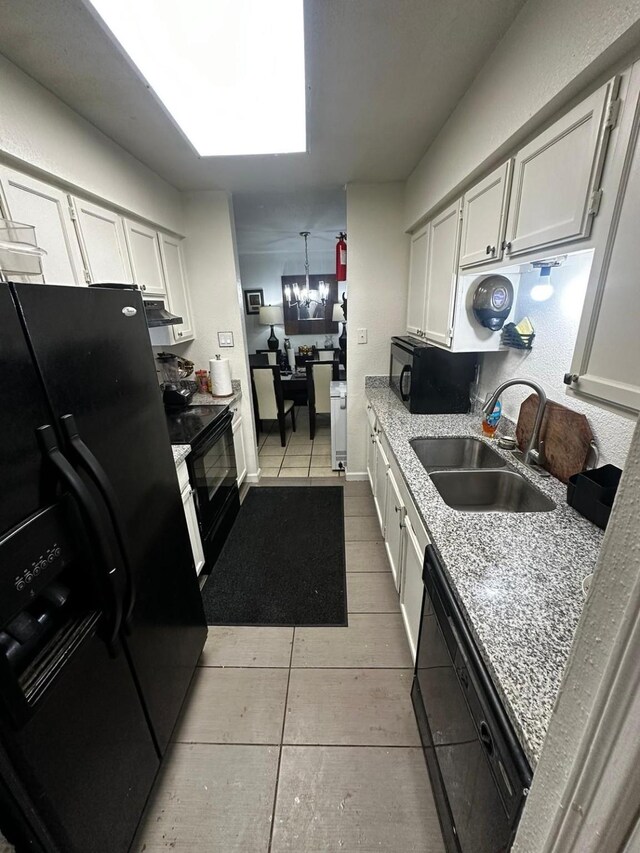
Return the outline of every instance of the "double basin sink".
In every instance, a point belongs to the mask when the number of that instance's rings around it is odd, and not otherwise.
[[[463,438],[415,438],[409,442],[444,501],[454,509],[467,512],[542,512],[555,510],[556,504],[516,471],[509,469],[505,458],[480,439],[467,437]]]

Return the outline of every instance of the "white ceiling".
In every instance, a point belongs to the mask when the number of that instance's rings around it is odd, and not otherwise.
[[[336,236],[346,229],[346,198],[343,189],[303,189],[296,191],[234,194],[233,202],[238,254],[273,253],[293,255],[304,255],[304,242],[299,232],[309,230],[308,246],[309,254],[335,252]]]
[[[235,193],[340,186],[350,181],[391,181],[407,177],[520,9],[525,0],[305,0],[309,153],[273,156],[198,158],[144,83],[80,0],[0,0],[0,52],[168,181],[180,189],[226,189]]]

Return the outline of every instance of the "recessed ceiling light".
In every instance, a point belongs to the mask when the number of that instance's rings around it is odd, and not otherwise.
[[[85,0],[91,4],[200,156],[246,155],[306,152],[306,117],[303,0],[117,0]]]

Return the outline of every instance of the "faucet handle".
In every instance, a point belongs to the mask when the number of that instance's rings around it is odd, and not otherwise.
[[[545,443],[544,439],[540,439],[538,443],[537,454],[537,459],[536,461],[538,465],[542,466],[546,463],[545,448]]]

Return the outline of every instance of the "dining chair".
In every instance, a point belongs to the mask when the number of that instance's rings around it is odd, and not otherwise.
[[[276,350],[257,350],[256,353],[258,355],[266,355],[268,360],[268,365],[277,365],[280,363],[281,351],[280,349]]]
[[[331,410],[330,393],[330,382],[338,380],[339,362],[333,361],[311,361],[306,363],[310,440],[314,440],[316,425],[316,414],[330,414]]]
[[[252,393],[253,397],[257,431],[262,432],[262,422],[266,420],[278,420],[282,447],[286,447],[285,416],[291,413],[292,429],[296,431],[295,413],[293,400],[284,400],[281,375],[279,366],[268,365],[251,367]]]
[[[249,353],[249,363],[250,367],[261,366],[269,366],[269,359],[266,353]]]
[[[327,362],[336,360],[336,353],[334,348],[316,348],[317,359],[322,362]]]

